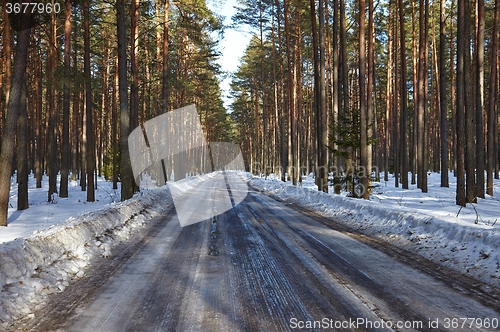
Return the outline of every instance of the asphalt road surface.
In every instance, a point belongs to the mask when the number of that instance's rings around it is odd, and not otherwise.
[[[155,219],[140,237],[113,250],[114,255],[98,262],[88,276],[75,282],[62,293],[52,296],[49,304],[30,321],[24,322],[20,329],[32,331],[307,331],[500,331],[500,291],[459,275],[415,255],[354,232],[332,221],[296,207],[287,205],[250,188],[245,201],[215,218],[181,228],[174,209]],[[206,208],[201,202],[193,210]]]

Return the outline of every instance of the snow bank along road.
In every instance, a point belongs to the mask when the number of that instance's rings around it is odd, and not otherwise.
[[[181,228],[174,209],[169,209],[150,223],[142,238],[119,245],[110,257],[101,259],[84,277],[69,285],[64,292],[51,295],[49,305],[34,314],[36,318],[25,321],[15,328],[37,331],[288,331],[292,330],[399,331],[494,331],[500,328],[500,291],[493,287],[483,288],[479,283],[413,254],[352,231],[330,220],[305,210],[287,205],[250,188],[247,198],[240,204],[216,218]],[[209,208],[200,203],[195,209]]]

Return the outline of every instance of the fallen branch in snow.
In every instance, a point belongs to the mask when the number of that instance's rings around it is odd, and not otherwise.
[[[117,195],[116,190],[113,190],[113,193],[112,193],[104,188],[103,186],[99,186],[99,190],[100,189],[108,194],[110,198],[112,203],[113,203],[117,202],[116,197],[117,199]]]
[[[483,223],[485,224],[489,224],[484,221],[474,205],[475,204],[469,203],[466,204],[470,204],[474,210],[476,214],[476,217],[474,221],[475,224],[478,224],[479,220]],[[459,215],[463,207],[461,206],[456,216],[458,218]],[[495,220],[492,225],[492,226],[496,223],[497,219],[495,219]]]
[[[476,215],[475,224],[478,224],[479,218],[484,224],[484,222],[480,216],[476,208],[473,204],[474,203],[468,203],[465,205],[470,204],[472,206],[475,211]],[[463,207],[461,206],[456,216],[457,217],[458,217]],[[477,200],[478,196],[476,195],[474,198],[474,200]],[[496,222],[498,220],[494,220],[496,221],[491,225],[493,226]],[[496,184],[492,187],[498,186],[498,184]]]
[[[466,204],[470,204],[473,208],[474,209],[476,214],[476,218],[474,222],[476,224],[478,224],[479,214],[477,210],[473,204],[472,203],[468,203]],[[463,207],[464,206],[461,206],[456,216],[458,218],[459,215]]]

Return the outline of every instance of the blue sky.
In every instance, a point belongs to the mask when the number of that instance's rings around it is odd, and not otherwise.
[[[251,36],[250,33],[227,28],[224,34],[224,39],[219,42],[219,49],[222,54],[218,62],[220,65],[222,70],[228,72],[235,72],[238,68],[239,62],[239,58],[243,55]],[[226,26],[231,24],[231,18],[237,11],[233,8],[237,4],[237,0],[210,0],[206,2],[210,9],[216,13],[225,17],[224,23]],[[230,78],[226,78],[221,83],[221,87],[223,91],[223,100],[227,108],[230,102],[227,97],[229,93]]]

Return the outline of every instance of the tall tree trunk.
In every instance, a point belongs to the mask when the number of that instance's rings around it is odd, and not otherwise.
[[[55,74],[57,66],[57,24],[55,12],[50,15],[49,32],[48,59],[47,60],[47,74],[49,83],[47,89],[47,117],[48,121],[47,136],[48,143],[47,150],[47,167],[49,179],[48,202],[52,202],[53,198],[53,194],[57,194],[57,176],[58,171],[57,162],[58,158],[57,141],[57,135],[56,131],[58,119],[57,106],[57,95],[55,87],[56,78]]]
[[[3,99],[3,95],[1,93],[0,95],[0,146],[1,144],[1,138],[3,130],[3,126],[4,114],[3,110],[5,109],[4,105],[6,104]],[[0,49],[0,92],[4,91],[3,84],[4,77],[3,72],[3,65],[4,57],[2,53],[4,48],[2,44],[2,49]],[[4,30],[2,28],[3,26],[4,25],[0,25],[0,29]]]
[[[412,15],[412,61],[413,83],[414,90],[413,91],[413,107],[412,136],[411,140],[412,148],[412,154],[410,166],[412,173],[411,184],[417,184],[416,178],[418,173],[418,159],[417,161],[418,149],[417,145],[418,137],[418,113],[417,109],[418,99],[418,51],[417,26],[417,20],[415,10],[415,1],[411,1]]]
[[[7,106],[7,110],[3,135],[0,153],[0,226],[7,226],[8,205],[10,193],[10,180],[12,172],[12,166],[14,154],[14,144],[16,128],[21,106],[22,91],[24,88],[27,59],[32,23],[32,13],[28,11],[25,13],[20,14],[20,29],[18,33],[12,80],[12,85]]]
[[[343,107],[339,111],[341,115],[345,115],[349,110],[349,99],[350,101],[349,92],[348,69],[347,44],[347,33],[345,11],[345,4],[344,0],[339,0],[340,10],[340,49],[341,59],[340,63],[342,64],[341,68],[342,74],[342,99]]]
[[[117,25],[118,47],[119,96],[120,126],[120,145],[121,167],[121,200],[125,200],[131,198],[134,193],[134,178],[132,172],[131,164],[128,146],[128,136],[130,133],[130,117],[128,105],[127,84],[127,67],[126,44],[126,39],[125,4],[125,0],[117,0],[116,4],[117,12]]]
[[[18,193],[17,210],[23,210],[28,209],[29,204],[28,201],[28,125],[27,102],[26,98],[27,92],[27,86],[24,78],[21,98],[19,115],[17,125],[17,173]]]
[[[169,15],[169,7],[170,5],[169,0],[165,0],[164,3],[163,29],[163,46],[162,69],[162,113],[167,113],[169,105],[168,104],[168,95],[169,97],[168,88],[168,73],[169,51],[168,45],[169,41],[169,27],[168,23]]]
[[[367,98],[366,91],[366,56],[365,50],[366,46],[365,39],[366,32],[365,13],[365,0],[359,0],[359,58],[359,102],[360,124],[360,165],[363,176],[361,178],[362,191],[361,196],[365,199],[369,199],[369,193],[368,188],[369,184],[368,177],[368,130],[368,118],[366,102]]]
[[[96,127],[96,131],[99,135],[98,163],[98,167],[99,176],[102,176],[104,158],[109,159],[109,143],[112,141],[111,136],[112,130],[107,130],[107,124],[113,123],[111,119],[113,110],[110,109],[109,99],[109,83],[111,74],[110,49],[106,31],[102,29],[101,34],[103,41],[101,48],[102,60],[101,68],[103,69],[102,80],[103,91],[101,97],[101,117]]]
[[[284,94],[285,82],[284,69],[282,57],[283,53],[282,46],[282,30],[280,0],[275,0],[275,4],[277,9],[277,27],[278,43],[279,65],[280,78],[279,93],[279,100],[281,101],[280,105],[283,113],[284,113],[285,112],[284,101],[285,99]],[[285,140],[285,135],[278,135],[279,139],[279,143],[281,170],[281,179],[284,183],[286,180],[287,158],[287,154]],[[284,133],[285,130],[285,115],[283,114],[282,115],[279,119],[279,125]]]
[[[83,10],[84,18],[84,66],[85,88],[85,98],[87,145],[86,149],[87,189],[87,202],[95,202],[94,174],[95,170],[95,148],[94,141],[93,118],[92,95],[91,84],[90,61],[90,45],[89,10],[89,1],[85,1]]]
[[[261,154],[260,161],[262,166],[267,167],[268,165],[269,146],[268,139],[268,133],[267,126],[268,128],[267,117],[267,88],[265,83],[264,74],[264,62],[265,58],[264,39],[264,20],[263,16],[264,12],[262,0],[258,0],[259,14],[259,40],[260,52],[259,56],[260,68],[260,99],[262,103],[262,113],[263,129],[261,137],[261,148],[260,146]]]
[[[446,66],[446,56],[445,52],[446,48],[446,14],[445,10],[446,0],[440,0],[440,30],[439,53],[439,88],[440,98],[439,96],[440,104],[440,127],[441,149],[441,187],[449,187],[448,170],[449,170],[448,147],[448,123],[447,110],[448,112],[447,101]]]
[[[449,143],[451,160],[451,167],[454,172],[455,177],[456,175],[456,141],[457,137],[456,132],[457,127],[456,120],[456,114],[454,111],[456,108],[455,101],[456,103],[456,93],[455,70],[456,66],[454,65],[456,60],[454,50],[455,52],[455,39],[453,38],[454,34],[454,20],[450,20],[450,29],[449,34],[450,38],[449,44],[450,56],[449,54],[450,70],[450,87],[451,115],[451,138]],[[452,0],[450,10],[452,13],[454,10],[454,0]]]
[[[163,52],[162,57],[162,76],[161,93],[162,103],[161,105],[162,113],[168,112],[169,104],[169,87],[168,83],[169,73],[169,19],[170,1],[166,0],[164,1],[163,24],[163,31],[162,48]],[[168,176],[166,166],[164,161],[162,158],[161,162],[163,177],[165,184],[168,180]]]
[[[375,55],[375,30],[374,25],[375,13],[374,0],[369,0],[368,39],[368,57],[367,61],[368,63],[367,68],[368,72],[367,83],[367,139],[370,141],[367,148],[368,148],[367,170],[369,187],[369,193],[371,193],[371,185],[373,162],[373,151],[375,147],[371,142],[373,141],[376,131],[374,131],[376,120],[376,99],[374,93],[376,86]],[[377,170],[377,174],[375,174],[378,179],[378,167]]]
[[[320,159],[319,140],[318,138],[320,130],[320,107],[321,103],[320,90],[320,81],[319,54],[318,50],[319,48],[318,41],[317,20],[316,15],[315,0],[310,0],[311,18],[313,45],[312,49],[313,51],[314,75],[314,112],[316,140],[315,167],[315,173],[316,185],[318,186],[318,190],[322,192],[322,185],[320,182]]]
[[[465,160],[466,182],[466,194],[468,203],[475,202],[477,201],[476,192],[476,182],[475,173],[476,169],[475,150],[475,131],[476,121],[474,108],[475,100],[473,96],[473,86],[474,78],[472,73],[473,69],[471,58],[471,22],[470,1],[465,1],[464,9],[465,11],[464,34],[465,38],[464,61],[464,68],[465,80],[464,84],[465,94],[465,132],[466,136],[465,143]]]
[[[494,166],[495,171],[494,173],[495,179],[500,179],[500,135],[498,125],[494,127],[495,148],[493,149],[495,150],[497,154],[496,158],[495,167]],[[497,123],[500,122],[498,110],[499,105],[497,100],[497,106],[495,109],[495,116]],[[498,75],[497,82],[500,80],[500,75]],[[497,73],[499,72],[499,68],[497,65]],[[497,95],[498,93],[498,85],[497,87]],[[498,53],[496,55],[498,58]],[[497,62],[498,64],[498,59]]]
[[[406,84],[407,76],[406,53],[406,46],[405,37],[406,39],[404,8],[403,0],[398,0],[400,27],[400,36],[401,78],[400,82],[401,110],[400,124],[401,142],[400,146],[401,172],[401,180],[403,189],[409,189],[408,176],[409,169],[408,162],[408,142],[407,133],[408,121],[407,98],[407,91]]]
[[[61,144],[62,151],[61,152],[61,169],[60,192],[60,197],[64,198],[68,197],[68,180],[70,164],[69,123],[70,125],[70,86],[71,72],[70,63],[71,55],[70,51],[71,43],[71,0],[65,0],[65,13],[64,38],[64,74],[65,78],[64,82],[63,99],[63,116]]]
[[[278,87],[277,73],[276,60],[276,47],[273,45],[276,45],[275,26],[274,13],[273,13],[272,17],[271,30],[271,42],[273,46],[271,49],[272,72],[273,86],[273,105],[272,128],[272,154],[273,158],[272,163],[272,171],[274,174],[278,174],[278,170],[276,167],[279,163],[279,159],[277,155],[278,137],[277,137],[279,129],[278,127],[279,121],[278,93],[279,88]],[[275,2],[272,3],[274,12]]]
[[[495,148],[495,129],[498,125],[498,120],[496,115],[496,111],[498,94],[498,90],[497,71],[499,27],[500,13],[500,0],[495,0],[495,6],[493,28],[493,32],[491,44],[490,61],[489,93],[488,115],[487,138],[487,195],[493,195],[493,183],[495,166],[498,162],[498,152]]]
[[[296,38],[293,49],[293,74],[292,85],[293,93],[292,90],[293,108],[292,112],[293,114],[293,120],[292,124],[294,128],[292,135],[292,145],[293,171],[292,180],[295,186],[299,180],[301,183],[300,164],[300,144],[301,140],[300,115],[299,111],[300,107],[299,95],[302,88],[301,79],[300,63],[301,45],[301,26],[297,23],[295,27],[295,38]],[[298,23],[301,21],[301,15],[300,10],[297,9],[296,19]]]
[[[427,129],[426,126],[426,104],[425,85],[427,72],[426,59],[427,55],[426,50],[427,41],[426,36],[427,7],[428,8],[427,0],[420,0],[419,27],[419,54],[418,71],[417,94],[418,98],[417,102],[418,122],[417,145],[418,157],[417,155],[418,165],[418,186],[424,193],[427,192],[427,163],[425,150],[428,148],[426,142],[426,137],[425,133]]]
[[[428,61],[429,57],[429,32],[428,34],[429,26],[429,0],[424,0],[425,17],[424,18],[424,55],[424,68],[425,72],[423,76],[424,80],[423,86],[424,110],[423,133],[423,140],[424,144],[423,155],[423,160],[422,164],[424,168],[423,172],[424,178],[422,182],[422,192],[428,192],[427,172],[429,169],[429,160],[430,150],[428,147],[432,145],[429,142],[429,137],[430,127],[428,117],[429,119],[429,65]]]
[[[35,164],[35,168],[36,188],[42,188],[43,162],[43,152],[45,147],[44,143],[42,127],[42,78],[42,70],[38,52],[38,51],[35,45],[33,61],[34,61],[34,67],[35,93],[34,95],[35,99],[35,110],[36,118],[35,131],[36,143]]]
[[[138,59],[137,55],[138,51],[138,42],[139,38],[138,31],[138,18],[139,14],[138,7],[138,0],[131,0],[131,34],[130,41],[131,39],[130,59],[132,82],[130,89],[130,128],[131,130],[135,129],[138,125],[138,103],[139,105],[138,96],[138,80],[139,76],[138,69]]]
[[[430,111],[432,120],[430,125],[431,131],[430,140],[428,140],[429,144],[432,144],[432,168],[433,172],[441,172],[441,149],[440,120],[440,106],[441,100],[440,73],[439,64],[438,45],[436,39],[437,31],[434,17],[435,15],[435,8],[433,8],[431,17],[432,19],[431,27],[432,27],[431,55],[432,62],[431,69],[431,100]]]
[[[391,104],[392,82],[392,50],[393,46],[392,25],[391,15],[389,14],[388,26],[387,31],[388,36],[387,55],[387,76],[386,93],[385,95],[386,99],[386,103],[384,129],[384,181],[389,181],[389,165],[390,143],[390,124]]]
[[[463,38],[464,34],[465,16],[465,0],[458,0],[457,36],[457,75],[456,80],[457,84],[456,95],[456,131],[457,135],[456,146],[456,171],[457,181],[456,204],[462,206],[466,206],[467,201],[466,194],[465,171],[465,143],[466,139],[465,130],[465,74],[464,70],[465,54],[465,38]]]
[[[338,124],[339,118],[340,99],[339,97],[340,93],[339,74],[339,55],[340,57],[339,50],[339,4],[337,0],[334,0],[333,3],[334,8],[333,15],[333,22],[332,26],[333,32],[332,36],[333,42],[332,67],[332,80],[332,121],[329,123]],[[338,166],[338,161],[335,155],[333,157],[332,163],[334,166]],[[338,136],[336,132],[331,132],[330,135],[336,139],[338,139]],[[333,143],[332,148],[334,149],[338,149],[337,145]],[[338,173],[334,175],[338,177]]]
[[[156,45],[155,52],[156,59],[161,59],[162,57],[163,39],[161,35],[163,22],[164,22],[163,18],[160,14],[160,8],[164,4],[166,0],[154,0],[155,20],[155,41]],[[160,73],[162,69],[162,63],[158,61],[156,69]],[[157,91],[161,93],[161,89]],[[164,25],[163,28],[164,31]],[[160,86],[162,85],[157,85]]]
[[[5,9],[7,3],[13,2],[9,0],[4,0],[2,7],[5,10],[2,10],[4,25],[3,23],[2,42],[3,54],[4,58],[5,72],[5,106],[8,102],[11,90],[12,78],[12,65],[11,58],[12,54],[11,45],[11,26],[10,19],[9,15]]]
[[[117,121],[118,105],[119,94],[118,96],[119,77],[118,72],[118,65],[115,65],[115,69],[113,89],[112,108],[112,135],[111,133],[112,141],[112,174],[113,188],[114,190],[118,189],[117,183],[118,181],[118,143],[117,145],[118,138],[117,129],[118,125]]]
[[[296,181],[293,159],[294,158],[296,133],[296,112],[293,95],[294,95],[294,88],[292,74],[293,69],[292,58],[290,27],[289,2],[288,0],[284,0],[283,4],[284,8],[285,43],[287,67],[287,91],[289,113],[288,138],[288,169],[289,167],[288,176],[292,178],[294,185],[296,185]]]
[[[319,8],[318,12],[319,18],[319,28],[318,32],[319,52],[319,110],[318,114],[319,118],[318,135],[319,170],[319,177],[318,190],[328,193],[328,155],[327,151],[328,139],[328,125],[326,91],[326,74],[325,41],[325,12],[324,7],[325,5],[324,0],[319,0]]]
[[[81,116],[80,109],[80,98],[81,86],[75,81],[74,86],[72,106],[72,171],[72,178],[76,180],[80,179],[80,173],[81,169],[80,160],[81,129],[80,120]],[[78,52],[75,50],[73,53],[73,72],[76,76],[79,72],[78,59]],[[76,34],[73,34],[73,44],[77,44]]]
[[[392,96],[391,100],[392,104],[391,108],[392,112],[391,122],[392,130],[392,146],[394,162],[393,161],[394,169],[394,182],[395,187],[399,187],[400,179],[400,156],[399,139],[400,135],[399,130],[399,113],[398,106],[399,96],[397,92],[398,86],[398,70],[396,70],[397,66],[398,52],[399,49],[397,41],[398,39],[398,35],[397,24],[398,26],[397,12],[395,12],[394,24],[394,28],[393,35],[394,33],[393,54],[393,66],[395,67],[393,71]],[[397,8],[394,10],[397,11]]]
[[[484,44],[485,38],[484,31],[485,27],[484,8],[484,0],[476,0],[477,14],[476,19],[478,23],[477,25],[476,38],[476,83],[473,85],[477,87],[476,98],[476,110],[475,114],[476,120],[476,164],[477,179],[476,188],[476,196],[483,198],[485,197],[485,193],[484,189],[485,185],[485,158],[484,135],[484,64]]]
[[[80,142],[80,165],[81,169],[80,174],[80,184],[82,192],[87,190],[87,145],[88,147],[87,140],[87,128],[86,130],[87,123],[86,118],[87,114],[86,109],[86,104],[85,99],[82,103],[80,115],[79,120],[81,121]],[[83,97],[80,93],[80,99],[81,97],[85,98],[85,93],[86,87],[84,83],[83,88]]]

